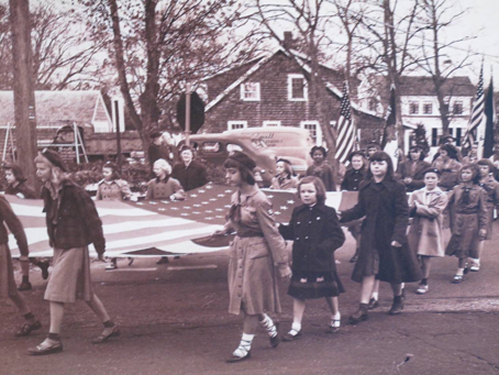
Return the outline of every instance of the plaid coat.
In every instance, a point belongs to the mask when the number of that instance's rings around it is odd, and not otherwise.
[[[61,189],[59,192],[59,200],[54,200],[48,188],[43,187],[41,195],[44,202],[44,211],[46,214],[46,221],[49,238],[49,242],[52,247],[63,249],[67,249],[86,246],[93,243],[98,254],[103,254],[105,250],[105,241],[102,229],[102,223],[99,217],[94,203],[83,188],[68,179],[64,179],[61,184]]]

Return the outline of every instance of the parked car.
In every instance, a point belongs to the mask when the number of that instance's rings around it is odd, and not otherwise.
[[[222,165],[232,151],[240,151],[246,153],[257,163],[256,174],[257,181],[262,180],[261,186],[269,186],[272,178],[275,174],[276,160],[282,157],[291,161],[293,169],[299,174],[303,175],[312,161],[309,155],[310,148],[314,145],[308,131],[296,128],[271,128],[252,128],[228,131],[221,133],[197,134],[189,137],[190,145],[195,149],[197,158],[206,164],[209,170],[214,169],[218,170],[213,175],[223,178]],[[178,148],[185,144],[185,139],[178,144]]]

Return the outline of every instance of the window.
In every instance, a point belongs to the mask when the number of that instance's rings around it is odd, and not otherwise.
[[[456,146],[461,146],[462,130],[461,128],[456,128],[455,131]]]
[[[228,121],[228,130],[244,129],[247,128],[247,121]]]
[[[245,82],[240,85],[240,96],[241,100],[248,101],[260,101],[260,83],[252,82]]]
[[[264,121],[263,123],[263,127],[280,127],[281,125],[281,121]]]
[[[291,101],[307,101],[307,83],[303,75],[297,74],[288,75],[288,99]]]
[[[423,113],[426,114],[432,114],[433,112],[433,107],[432,102],[425,102],[423,105]]]
[[[301,127],[309,131],[315,145],[320,146],[322,145],[322,135],[320,126],[318,122],[314,121],[304,121],[302,122],[301,123]]]
[[[243,148],[239,145],[230,143],[226,145],[226,151],[231,154],[232,152],[237,151],[242,152],[243,150]]]
[[[455,102],[454,101],[453,108],[453,114],[456,115],[462,115],[463,113],[463,102],[459,101]]]
[[[413,115],[415,114],[419,114],[419,102],[415,101],[411,101],[409,104],[409,114]]]
[[[432,128],[432,134],[431,143],[432,147],[434,147],[438,146],[438,129],[436,128]]]
[[[222,147],[221,143],[219,142],[205,142],[202,144],[201,151],[204,153],[218,153],[221,151]]]

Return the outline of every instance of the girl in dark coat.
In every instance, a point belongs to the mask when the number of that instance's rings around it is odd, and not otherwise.
[[[360,245],[360,253],[352,274],[352,280],[361,283],[361,290],[360,307],[350,318],[350,323],[355,324],[367,319],[368,315],[367,311],[370,297],[376,279],[391,283],[394,295],[394,299],[389,314],[393,315],[401,313],[403,309],[402,282],[415,282],[421,280],[421,273],[416,255],[411,251],[407,243],[406,232],[408,224],[409,212],[408,201],[404,185],[393,179],[393,166],[390,156],[384,152],[380,151],[375,153],[370,159],[369,168],[365,181],[361,184],[357,204],[349,210],[341,212],[341,222],[348,222],[365,216],[362,226]]]
[[[425,154],[421,147],[416,145],[412,147],[411,146],[408,157],[408,160],[400,164],[399,163],[398,174],[399,176],[406,187],[408,192],[411,192],[422,188],[425,186],[424,181],[424,176],[423,172],[429,168],[430,164],[424,161]]]
[[[291,283],[287,293],[293,297],[293,322],[291,330],[282,338],[286,341],[292,341],[298,339],[301,335],[301,323],[306,304],[305,299],[326,298],[331,314],[331,323],[329,327],[329,332],[336,332],[340,327],[340,315],[337,296],[345,290],[337,274],[333,252],[344,244],[345,237],[338,221],[335,209],[331,207],[325,206],[326,192],[322,182],[318,177],[309,176],[304,178],[299,182],[298,193],[303,205],[295,208],[289,226],[280,226],[280,232],[286,240],[294,240],[292,253],[293,257]]]

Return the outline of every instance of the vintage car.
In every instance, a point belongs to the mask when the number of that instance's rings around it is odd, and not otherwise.
[[[232,151],[240,151],[246,153],[257,163],[256,174],[257,180],[262,179],[262,186],[268,186],[275,173],[276,160],[282,157],[290,161],[295,172],[301,175],[305,174],[307,167],[313,163],[309,153],[314,144],[308,131],[303,129],[287,127],[272,128],[268,127],[263,128],[259,127],[227,131],[222,133],[213,133],[190,135],[189,140],[190,144],[196,151],[197,157],[210,168],[214,168],[219,171],[215,174],[223,177],[222,165]],[[186,143],[184,139],[178,144],[179,148]]]

